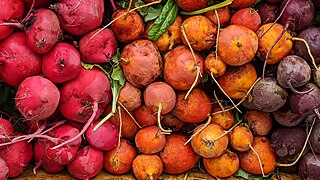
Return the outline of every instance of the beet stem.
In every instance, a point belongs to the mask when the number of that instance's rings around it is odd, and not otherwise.
[[[265,176],[262,164],[259,154],[255,151],[251,144],[249,144],[250,149],[252,150],[257,157],[259,162],[260,167],[262,174],[263,177],[265,177]]]
[[[113,23],[119,19],[127,15],[127,13],[125,13],[121,15],[111,21],[106,25],[103,27],[98,31],[90,37],[90,41],[91,40],[102,31],[104,30]],[[154,4],[158,4],[162,1],[160,0],[159,0],[146,4],[136,7],[130,10],[129,13],[130,13],[136,10],[146,7],[150,6]]]
[[[186,145],[197,135],[202,131],[211,123],[212,118],[209,114],[207,122],[196,132],[183,144]]]
[[[184,11],[180,11],[180,14],[185,15],[195,15],[202,14],[206,12],[210,11],[224,7],[225,7],[231,4],[233,0],[226,0],[222,2],[221,3],[210,6],[202,9],[190,12]]]
[[[314,88],[308,89],[310,90],[303,91],[299,91],[294,88],[292,84],[292,80],[290,78],[287,82],[287,83],[289,86],[289,87],[294,93],[299,94],[301,95],[306,94],[312,91],[313,89],[314,91]]]
[[[260,39],[270,30],[281,17],[289,3],[290,3],[291,0],[288,0],[281,11],[279,15],[269,28],[257,39]]]
[[[265,71],[267,62],[270,54],[272,50],[275,46],[280,40],[282,37],[287,31],[287,26],[286,26],[278,37],[269,49],[266,55],[265,60],[263,66],[262,79],[264,79],[265,75]]]
[[[119,101],[118,102],[119,104],[128,114],[138,127],[141,129],[142,127],[134,117],[123,104]]]
[[[112,4],[113,11],[117,11],[117,8],[115,4],[114,0],[110,0],[111,6]]]
[[[238,112],[242,113],[240,109],[238,109],[238,108],[234,102],[233,101],[223,89],[219,84],[213,75],[213,73],[211,73],[211,76],[212,78],[219,88],[223,93],[230,101],[235,108]]]
[[[295,161],[289,164],[287,164],[277,163],[276,165],[280,167],[290,167],[295,165],[299,160],[302,156],[305,150],[309,140],[309,138],[313,129],[316,119],[315,117],[314,119],[309,132],[305,141],[303,148],[299,154]],[[318,117],[318,113],[320,118],[320,116],[319,112],[316,108],[314,111],[317,115]]]
[[[34,7],[35,1],[36,0],[33,0],[29,10],[27,14],[21,22],[23,23],[29,20],[31,16],[31,13]]]
[[[88,120],[87,122],[82,129],[77,135],[70,139],[69,139],[66,141],[62,143],[51,148],[53,150],[54,150],[63,146],[73,141],[82,136],[92,123],[94,120],[98,110],[98,103],[96,102],[94,102],[93,107],[93,112],[91,116]]]
[[[43,165],[45,161],[41,159],[38,163],[37,161],[37,165],[33,168],[33,173],[36,174],[37,169]]]
[[[21,29],[25,28],[24,27],[21,23],[13,22],[2,22],[1,24],[0,22],[0,26],[11,26]]]
[[[320,70],[319,69],[316,64],[315,61],[315,60],[311,52],[310,46],[308,45],[307,41],[301,38],[295,37],[290,38],[294,41],[302,41],[305,45],[307,49],[309,55],[312,60],[312,62],[316,70]]]
[[[117,154],[119,153],[121,145],[122,128],[122,119],[121,108],[122,107],[118,106],[119,120],[119,130],[118,143],[115,155],[113,159],[114,159]]]

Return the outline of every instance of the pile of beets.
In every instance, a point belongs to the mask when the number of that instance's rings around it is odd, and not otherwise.
[[[161,0],[0,0],[0,180],[17,177],[27,169],[33,169],[34,173],[40,168],[49,173],[69,172],[76,179],[92,179],[102,170],[115,175],[130,173],[140,180],[159,179],[162,173],[173,174],[186,174],[192,170],[201,170],[209,176],[218,178],[237,177],[279,178],[281,173],[298,174],[301,179],[319,179],[320,173],[320,0],[314,0]]]

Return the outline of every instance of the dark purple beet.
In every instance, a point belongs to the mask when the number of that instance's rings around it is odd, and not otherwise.
[[[320,155],[316,155],[317,159],[315,158],[313,154],[309,153],[302,158],[302,159],[300,163],[299,170],[299,174],[302,179],[315,180],[319,180],[320,174]]]
[[[273,112],[285,105],[288,95],[287,91],[283,88],[277,84],[277,80],[275,78],[271,77],[267,77],[263,79],[262,79],[258,82],[257,82],[252,91],[252,93],[253,101],[255,105],[259,110],[267,112]]]
[[[302,150],[305,142],[306,137],[306,133],[300,128],[297,127],[293,128],[285,127],[281,127],[273,132],[271,138],[271,146],[276,155],[281,163],[290,163],[294,161]]]
[[[290,105],[292,110],[297,113],[303,115],[308,115],[313,113],[315,109],[320,107],[320,90],[318,86],[313,83],[309,83],[304,86],[296,89],[299,90],[297,91],[311,91],[307,93],[302,94],[292,93],[290,97]],[[312,89],[314,90],[310,90],[312,91],[309,90]]]
[[[294,91],[296,91],[292,88],[299,87],[300,87],[308,83],[311,78],[311,69],[310,67],[305,60],[300,57],[296,55],[289,55],[280,61],[280,62],[277,69],[277,78],[278,82],[282,87],[286,88],[290,88]]]
[[[308,44],[310,48],[312,54],[315,60],[316,65],[317,64],[320,63],[320,28],[313,27],[309,27],[301,32],[298,36],[300,38],[305,40]],[[294,44],[294,49],[295,53],[310,63],[312,63],[312,60],[308,53],[306,46],[303,42],[299,41],[295,41]]]
[[[280,124],[284,126],[291,127],[298,125],[299,123],[303,121],[305,117],[298,114],[292,111],[290,107],[286,105],[274,112],[273,111],[273,115],[276,121]]]
[[[270,23],[275,21],[278,15],[279,10],[279,6],[278,6],[275,4],[269,4],[265,2],[261,2],[257,7],[258,14],[260,15],[261,20],[262,24]]]
[[[313,0],[315,6],[320,9],[320,1],[318,0]]]
[[[284,1],[282,0],[266,0],[266,2],[271,3],[278,3]]]
[[[305,29],[311,25],[315,16],[315,10],[313,2],[310,0],[290,0],[290,1],[287,7],[285,8],[283,13],[280,19],[282,23],[285,27],[288,26],[288,29],[295,32],[299,32]],[[283,1],[280,7],[280,10],[284,10],[283,9],[285,5],[288,0],[284,0],[286,1]]]
[[[313,69],[313,77],[314,83],[316,83],[320,88],[320,63],[318,66],[319,70]]]
[[[311,133],[310,138],[310,142],[313,149],[315,153],[320,154],[320,122],[317,122],[314,127],[312,132]]]

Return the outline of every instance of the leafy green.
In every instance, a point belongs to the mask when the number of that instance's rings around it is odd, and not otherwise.
[[[209,80],[209,76],[208,73],[204,73],[202,76],[202,83],[204,83],[208,81]]]
[[[156,41],[160,36],[166,32],[169,27],[174,21],[175,20],[178,13],[179,8],[178,7],[175,3],[174,0],[168,0],[164,6],[160,15],[150,27],[149,31],[148,32],[148,38],[153,41]]]
[[[105,122],[116,113],[116,107],[120,90],[125,84],[126,80],[123,72],[120,66],[119,60],[120,56],[120,54],[119,49],[118,49],[116,54],[112,57],[112,64],[98,65],[100,64],[87,64],[82,62],[82,66],[86,69],[92,69],[93,67],[97,67],[104,71],[105,74],[109,77],[111,85],[112,95],[112,109],[110,113],[104,118],[94,127],[94,131],[95,131]]]
[[[236,177],[242,180],[268,180],[272,179],[272,178],[275,174],[273,173],[269,173],[271,174],[266,175],[266,177],[262,177],[261,175],[256,175],[248,173],[241,168],[239,168],[237,172],[233,175]]]
[[[142,17],[143,17],[145,22],[147,22],[155,19],[159,17],[162,11],[163,6],[160,4],[156,4],[156,5],[145,7],[138,10],[138,11]],[[137,2],[135,4],[136,7],[138,7],[146,4],[141,0],[137,0]]]
[[[123,8],[128,8],[129,4],[130,1],[128,0],[117,0],[116,3]]]

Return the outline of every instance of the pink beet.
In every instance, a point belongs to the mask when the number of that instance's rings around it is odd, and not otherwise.
[[[58,2],[50,7],[50,8],[55,10],[59,18],[62,28],[69,33],[76,36],[80,36],[85,34],[95,29],[101,25],[103,17],[104,11],[104,0],[58,0]]]
[[[1,11],[0,16],[0,23],[5,22],[10,22],[13,20],[20,20],[22,17],[24,13],[25,7],[23,2],[21,1],[23,0],[0,0],[0,7]],[[0,26],[0,40],[2,40],[9,36],[14,30],[14,28],[9,26]]]
[[[46,54],[43,57],[42,69],[44,76],[51,80],[52,82],[57,83],[62,83],[70,80],[74,78],[79,75],[80,72],[82,67],[81,66],[80,55],[78,51],[71,45],[67,43],[61,42],[60,42]]]
[[[23,32],[16,32],[11,34],[8,38],[1,42],[0,43],[0,78],[6,83],[12,86],[17,86],[27,77],[36,75],[40,74],[41,70],[41,57],[37,54],[32,51],[27,45],[26,37]]]
[[[112,30],[110,29],[105,29],[95,36],[94,38],[90,39],[94,34],[100,30],[101,29],[97,29],[83,36],[79,42],[79,48],[81,55],[83,61],[87,63],[103,63],[110,62],[112,56],[116,53],[117,49],[117,41],[115,36]]]
[[[7,142],[10,140],[10,136],[13,136],[14,132],[14,130],[13,126],[9,121],[5,119],[0,117],[0,143]],[[2,147],[0,148],[1,150],[2,148]]]
[[[24,117],[28,120],[38,121],[46,118],[53,114],[58,106],[59,101],[60,97],[60,93],[57,87],[49,80],[40,76],[33,76],[25,79],[19,86],[16,93],[15,99],[15,103],[17,108]]]
[[[116,147],[118,143],[119,131],[118,129],[112,122],[108,121],[106,122],[102,125],[95,131],[94,132],[94,128],[99,122],[100,121],[96,121],[88,128],[85,134],[86,138],[86,139],[91,146],[97,149],[99,149],[105,151],[111,150],[115,148],[117,148]]]
[[[103,166],[103,151],[94,148],[90,146],[86,146],[86,147],[80,149],[77,154],[75,158],[72,162],[67,165],[67,168],[70,174],[75,178],[88,180],[95,176],[102,170]]]
[[[9,174],[9,168],[7,164],[4,159],[0,158],[0,179],[7,179]]]

